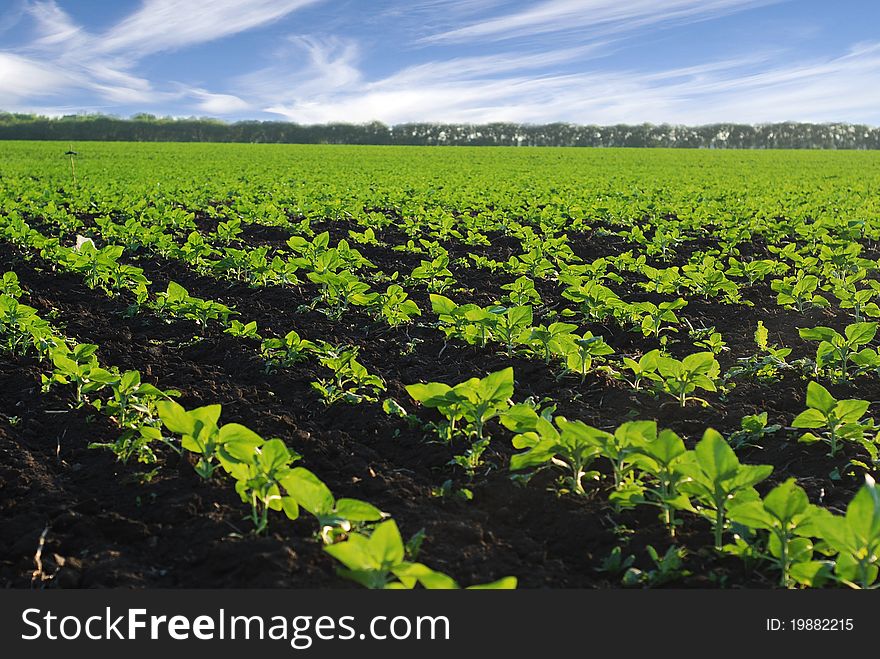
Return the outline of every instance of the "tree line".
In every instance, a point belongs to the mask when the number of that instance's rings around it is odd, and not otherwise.
[[[506,123],[472,124],[408,123],[389,126],[379,122],[359,124],[335,123],[312,125],[275,121],[242,121],[231,123],[209,118],[177,118],[138,114],[127,119],[104,115],[73,115],[54,117],[0,112],[0,140],[137,141],[408,145],[623,147],[665,147],[763,149],[782,148],[805,149],[880,149],[880,127],[839,123],[814,124],[790,122],[754,125],[721,123],[698,126],[686,126],[665,124],[615,125],[602,126],[555,123],[541,125]]]

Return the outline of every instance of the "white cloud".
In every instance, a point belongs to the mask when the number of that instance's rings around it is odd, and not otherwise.
[[[44,95],[47,91],[56,95],[80,83],[75,77],[25,57],[9,53],[0,52],[0,107],[13,105],[21,100],[37,95]]]
[[[389,123],[412,121],[486,122],[503,121],[530,123],[565,121],[576,123],[709,123],[717,121],[762,122],[791,120],[812,121],[880,121],[880,45],[865,44],[837,58],[773,66],[770,52],[648,73],[633,71],[591,71],[562,75],[526,75],[522,69],[501,77],[488,66],[482,75],[480,66],[462,66],[457,75],[447,62],[414,67],[377,81],[356,83],[346,88],[285,95],[290,100],[267,104],[265,110],[304,124],[331,121],[364,122],[377,119]],[[497,58],[485,58],[489,65]]]
[[[124,53],[141,56],[148,54],[211,41],[267,24],[294,11],[321,0],[144,0],[142,7],[96,39],[94,45],[97,51],[103,53]]]
[[[604,34],[643,27],[651,24],[701,20],[752,7],[774,3],[781,0],[546,0],[521,11],[492,18],[423,38],[424,42],[450,42],[500,40],[533,36],[544,33],[570,31],[575,29]]]
[[[196,107],[205,112],[224,114],[244,111],[250,107],[244,100],[228,94],[213,94],[200,89],[167,91],[157,90],[150,80],[133,73],[143,56],[207,42],[270,23],[296,10],[322,0],[144,0],[138,10],[101,34],[92,34],[79,25],[53,0],[40,0],[26,3],[21,11],[33,19],[36,34],[29,44],[17,53],[0,51],[0,102],[10,107],[29,100],[32,107],[42,99],[58,95],[62,91],[77,90],[90,93],[111,104],[153,106],[175,100],[196,98]]]
[[[197,98],[200,99],[196,107],[203,112],[213,115],[230,115],[247,111],[252,109],[249,103],[234,95],[209,93],[203,90],[192,90],[191,94]]]

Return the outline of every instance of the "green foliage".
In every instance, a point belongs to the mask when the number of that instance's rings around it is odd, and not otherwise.
[[[385,389],[385,384],[379,376],[372,374],[356,358],[359,352],[358,347],[335,347],[328,344],[323,344],[316,350],[319,355],[320,364],[330,371],[330,376],[311,383],[312,387],[320,394],[324,403],[328,406],[340,401],[353,404],[365,401],[375,402]]]
[[[371,589],[411,589],[419,585],[427,589],[458,589],[458,585],[451,577],[433,570],[422,564],[405,561],[405,547],[396,523],[391,519],[378,525],[369,537],[356,533],[351,533],[346,541],[326,546],[325,551],[346,566],[338,570],[340,575]],[[516,587],[516,579],[511,576],[492,583],[470,587],[484,589],[511,589]]]
[[[845,330],[843,335],[828,327],[800,328],[799,333],[802,339],[820,342],[816,354],[816,367],[818,372],[828,367],[834,374],[839,374],[842,379],[846,379],[849,374],[848,368],[851,360],[858,366],[870,365],[875,366],[880,365],[880,359],[876,351],[866,347],[862,348],[874,340],[879,324],[875,322],[861,322],[848,325]]]
[[[766,558],[780,571],[780,586],[791,587],[796,583],[810,586],[820,585],[829,568],[827,562],[814,560],[814,545],[812,538],[819,534],[827,511],[809,503],[806,492],[792,479],[787,480],[770,491],[764,499],[742,502],[729,507],[728,516],[731,521],[756,529],[767,531],[768,537]]]
[[[688,400],[696,400],[706,403],[701,399],[691,395],[697,388],[709,391],[717,391],[716,382],[720,373],[720,366],[712,352],[702,352],[689,355],[680,361],[660,354],[656,358],[657,387],[662,391],[676,398],[681,407],[685,406]]]
[[[835,576],[847,585],[856,588],[869,588],[876,587],[880,565],[880,494],[874,481],[870,476],[866,476],[866,482],[848,505],[844,516],[830,515],[819,518],[819,525],[821,536],[830,549],[838,554],[835,566]]]
[[[463,434],[472,444],[465,455],[457,457],[456,462],[471,472],[481,463],[482,455],[488,445],[488,438],[484,436],[485,424],[496,417],[510,406],[509,400],[513,393],[514,386],[513,369],[508,368],[492,373],[481,379],[473,378],[453,386],[437,382],[407,385],[406,389],[411,397],[425,407],[436,409],[447,421],[441,428],[441,438],[450,441],[458,433]],[[457,428],[455,423],[464,419],[464,426]]]
[[[316,344],[306,339],[302,339],[296,331],[292,330],[282,338],[270,338],[262,340],[261,349],[261,356],[269,369],[277,367],[287,368],[308,358],[309,354],[316,350]]]
[[[876,441],[864,435],[877,430],[872,419],[863,419],[870,405],[869,401],[855,399],[837,400],[821,385],[815,382],[810,382],[807,387],[806,402],[808,409],[798,414],[791,424],[793,428],[817,430],[819,434],[808,432],[801,436],[800,441],[805,443],[824,442],[829,446],[829,456],[835,457],[842,448],[841,442],[848,441],[859,443],[869,451],[874,460],[877,456],[877,448]]]
[[[716,548],[720,550],[723,544],[723,534],[727,524],[727,512],[733,505],[756,499],[758,495],[753,486],[767,478],[774,469],[769,465],[743,465],[723,437],[714,429],[707,429],[694,451],[686,454],[686,458],[676,468],[687,479],[679,485],[681,492],[696,500],[696,511],[712,522]]]
[[[172,280],[168,285],[166,291],[156,295],[154,306],[158,314],[166,314],[170,317],[180,317],[195,321],[204,330],[207,326],[209,320],[219,320],[224,324],[228,321],[229,317],[238,313],[224,305],[212,300],[207,300],[190,296],[187,290]]]

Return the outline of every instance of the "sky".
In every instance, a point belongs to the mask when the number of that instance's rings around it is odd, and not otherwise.
[[[780,121],[880,123],[880,0],[330,0],[0,0],[0,110],[51,115],[98,113],[117,115],[208,116],[231,121],[244,119],[285,120],[308,124],[332,122],[486,122],[610,124],[651,122],[695,125],[719,122],[762,123]]]

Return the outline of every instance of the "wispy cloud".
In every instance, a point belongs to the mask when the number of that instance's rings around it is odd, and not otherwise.
[[[130,56],[140,56],[211,41],[270,23],[308,5],[314,4],[321,0],[144,0],[141,9],[126,18],[95,40],[94,47],[101,53],[124,53]]]
[[[58,93],[76,84],[77,80],[73,76],[17,55],[0,52],[0,107],[17,107],[21,101],[37,95],[45,94],[47,90],[54,90]]]
[[[414,67],[376,81],[356,83],[347,88],[297,95],[296,102],[274,104],[265,109],[297,122],[382,120],[391,123],[407,121],[449,121],[470,122],[507,121],[529,123],[564,121],[579,123],[639,123],[643,122],[706,123],[717,121],[765,122],[791,120],[814,121],[863,120],[867,111],[880,119],[875,108],[880,107],[880,44],[864,44],[838,57],[773,66],[772,52],[713,61],[694,66],[673,68],[646,73],[629,70],[607,71],[598,70],[566,74],[525,75],[530,58],[522,58],[523,67],[500,77],[491,67],[492,61],[511,63],[503,56],[472,59],[486,66],[462,66],[456,74],[448,62]],[[563,58],[564,52],[543,54],[547,60]]]
[[[195,107],[204,112],[226,114],[248,110],[250,105],[232,95],[211,93],[198,88],[187,90],[178,85],[172,85],[173,89],[159,90],[150,80],[133,72],[145,56],[204,43],[268,24],[299,9],[323,0],[144,0],[138,10],[102,33],[91,33],[77,23],[53,0],[39,0],[23,4],[21,11],[33,20],[35,37],[17,53],[0,51],[0,101],[10,107],[26,98],[38,100],[72,91],[91,92],[111,104],[148,106],[188,97],[192,99]]]
[[[198,89],[194,89],[189,91],[191,95],[198,99],[197,108],[201,111],[210,115],[226,115],[244,112],[253,109],[250,104],[237,96],[228,94],[217,94]]]
[[[757,6],[775,3],[782,0],[630,0],[623,2],[619,0],[545,0],[526,9],[490,18],[461,27],[424,37],[423,42],[452,42],[498,40],[505,40],[554,32],[566,32],[574,30],[605,34],[640,28],[653,24],[701,20]]]
[[[770,14],[781,26],[798,27],[796,4],[781,0],[415,0],[336,0],[142,0],[134,11],[106,28],[81,24],[62,8],[67,0],[17,0],[9,13],[0,18],[0,38],[17,44],[0,50],[0,109],[147,111],[183,115],[195,113],[228,117],[280,117],[304,123],[385,121],[515,122],[638,123],[645,121],[678,123],[848,120],[880,124],[880,42],[859,43],[847,50],[841,38],[811,53],[797,45],[806,38],[778,39],[773,47],[755,48],[756,41],[729,39],[721,46],[701,40],[676,45],[655,60],[637,45],[660,29],[725,17],[764,5],[779,4]],[[235,47],[234,35],[261,28],[271,37],[233,51],[239,67],[234,75],[216,67],[206,74],[204,43],[227,38],[215,48]],[[199,46],[200,74],[187,70],[187,49]],[[747,17],[741,17],[740,30],[746,35]]]

